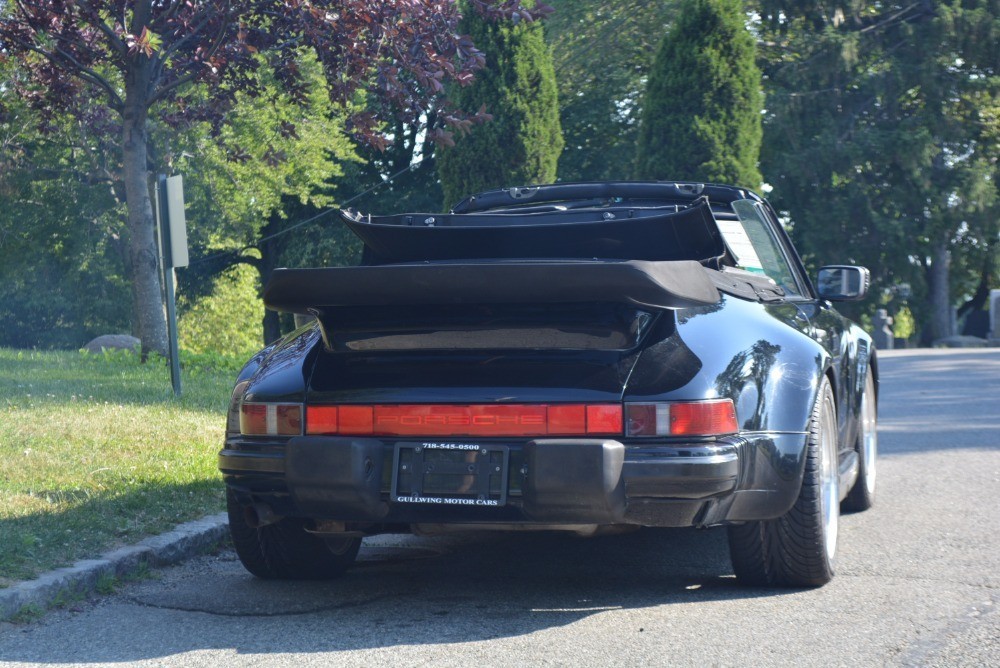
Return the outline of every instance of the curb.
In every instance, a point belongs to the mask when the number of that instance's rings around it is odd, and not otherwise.
[[[69,567],[57,569],[30,581],[21,582],[7,589],[0,589],[0,621],[11,619],[24,609],[46,610],[67,597],[86,596],[95,592],[102,579],[127,577],[145,567],[157,567],[174,564],[215,547],[227,538],[227,513],[220,513],[179,525],[169,532],[148,538],[134,545],[120,548],[104,554],[98,559],[82,560]]]

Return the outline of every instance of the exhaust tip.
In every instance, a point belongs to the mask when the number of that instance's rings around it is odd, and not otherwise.
[[[283,517],[275,513],[268,504],[260,503],[253,503],[243,507],[243,511],[244,519],[247,525],[252,528],[260,528],[280,521]]]

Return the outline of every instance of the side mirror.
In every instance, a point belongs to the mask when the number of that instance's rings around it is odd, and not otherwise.
[[[818,293],[821,298],[831,301],[857,301],[863,299],[867,294],[870,284],[870,273],[867,268],[847,265],[832,265],[822,267],[819,271],[817,285]]]

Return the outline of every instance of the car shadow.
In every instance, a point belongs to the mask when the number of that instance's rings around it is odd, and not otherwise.
[[[728,559],[724,530],[643,530],[632,534],[585,539],[568,534],[478,534],[435,537],[390,536],[367,540],[355,568],[334,583],[263,581],[249,575],[229,550],[165,571],[161,577],[131,585],[83,615],[69,615],[58,624],[81,624],[109,641],[82,645],[26,638],[14,647],[0,638],[0,655],[9,660],[44,663],[79,662],[130,662],[167,657],[200,650],[223,650],[241,655],[330,652],[480,641],[524,636],[613,611],[638,611],[633,632],[642,632],[642,610],[664,606],[782,595],[789,590],[745,589],[736,585]],[[117,631],[122,622],[136,628],[157,629],[154,643],[147,632],[134,637]]]

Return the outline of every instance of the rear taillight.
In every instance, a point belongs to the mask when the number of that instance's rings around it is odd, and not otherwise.
[[[623,433],[622,406],[617,404],[502,404],[457,405],[428,404],[424,405],[370,405],[306,406],[306,434],[443,437],[480,436],[486,437],[582,436],[619,435]]]
[[[738,426],[733,402],[729,398],[694,402],[626,403],[626,428],[628,436],[714,436],[738,433]]]
[[[302,406],[298,404],[243,402],[240,407],[239,424],[241,433],[245,435],[302,435]]]

